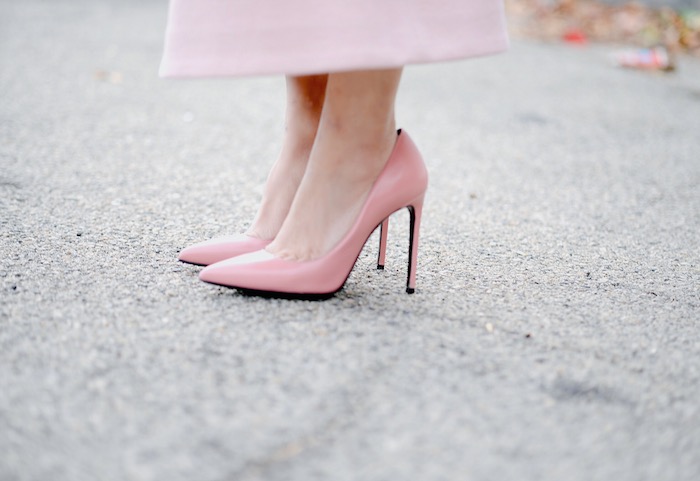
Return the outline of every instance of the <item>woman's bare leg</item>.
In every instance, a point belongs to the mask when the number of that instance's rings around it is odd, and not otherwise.
[[[306,170],[288,214],[276,238],[266,249],[270,252],[285,259],[308,260],[320,257],[330,251],[348,231],[357,217],[372,186],[389,157],[396,140],[394,105],[402,69],[390,69],[329,74],[322,114]]]
[[[263,239],[271,239],[275,237],[288,213],[291,204],[305,171],[318,126],[325,97],[328,75],[315,75],[313,76],[295,77],[287,76],[286,81],[286,90],[287,94],[285,120],[285,134],[281,152],[268,177],[260,207],[252,224],[246,234]]]

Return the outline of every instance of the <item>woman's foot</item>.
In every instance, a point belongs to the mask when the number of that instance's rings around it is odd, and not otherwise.
[[[277,234],[288,212],[303,176],[309,159],[313,137],[308,145],[309,140],[297,138],[287,133],[278,159],[273,166],[267,178],[261,203],[255,218],[246,233],[250,236],[262,239],[273,239]]]
[[[319,258],[331,250],[347,233],[357,217],[372,186],[387,161],[396,141],[394,106],[401,70],[335,73],[329,76],[324,107],[307,167],[288,213],[273,242],[265,249],[280,258],[301,261]]]
[[[259,239],[274,239],[288,213],[294,197],[303,177],[315,139],[325,98],[328,75],[316,75],[301,77],[287,77],[286,126],[282,150],[267,179],[262,201],[256,216],[246,234]]]

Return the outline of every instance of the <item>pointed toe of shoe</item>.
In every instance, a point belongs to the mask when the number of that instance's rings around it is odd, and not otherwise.
[[[215,264],[211,264],[203,269],[199,274],[199,279],[204,282],[214,284],[221,285],[225,285],[224,283],[226,280],[226,269],[223,269]]]
[[[230,276],[227,275],[231,268],[226,265],[226,261],[219,261],[221,262],[214,263],[207,266],[202,270],[200,272],[198,276],[201,281],[213,284],[222,285],[227,285],[227,281]]]
[[[250,288],[251,281],[260,277],[265,277],[264,267],[262,270],[260,264],[270,260],[275,256],[262,249],[257,251],[241,255],[212,264],[204,268],[199,275],[199,279],[205,282],[229,287]]]
[[[237,235],[218,238],[196,244],[185,248],[179,253],[178,258],[180,261],[197,265],[209,265],[231,258],[259,250],[264,247],[272,241],[244,235]]]
[[[178,260],[186,263],[198,265],[207,265],[211,263],[209,259],[209,253],[199,245],[195,245],[184,248],[178,255]]]
[[[308,261],[297,261],[281,259],[263,249],[213,264],[202,270],[199,275],[200,280],[208,283],[235,288],[245,293],[264,296],[300,299],[325,299],[331,296],[341,288],[349,272],[334,263],[330,263],[323,259]]]

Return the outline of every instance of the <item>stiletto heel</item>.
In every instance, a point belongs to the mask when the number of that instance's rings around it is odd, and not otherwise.
[[[408,206],[410,217],[410,226],[409,239],[408,256],[407,279],[407,286],[406,293],[411,294],[415,293],[417,263],[420,225],[424,198],[423,196]]]
[[[200,272],[200,279],[209,283],[237,288],[245,293],[273,297],[312,299],[326,299],[342,288],[350,273],[365,243],[377,226],[381,225],[378,267],[384,266],[389,215],[403,208],[409,208],[411,222],[407,292],[415,293],[418,241],[418,236],[424,196],[427,188],[428,176],[424,163],[415,145],[405,132],[399,131],[395,146],[386,164],[371,188],[363,207],[351,228],[336,246],[320,258],[307,261],[284,260],[263,249],[210,265]]]
[[[386,251],[388,235],[389,219],[388,217],[380,224],[380,238],[378,258],[377,265],[377,269],[383,270],[385,266]]]

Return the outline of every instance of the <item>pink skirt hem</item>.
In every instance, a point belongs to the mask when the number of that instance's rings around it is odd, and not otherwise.
[[[501,0],[444,0],[440,3],[429,0],[381,0],[355,0],[351,2],[338,2],[331,0],[299,0],[280,4],[262,0],[171,0],[164,54],[159,72],[162,77],[214,77],[282,74],[299,75],[397,67],[413,64],[455,60],[497,53],[508,48],[508,38]]]

